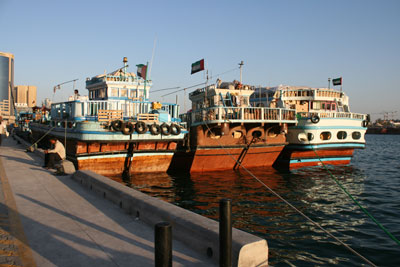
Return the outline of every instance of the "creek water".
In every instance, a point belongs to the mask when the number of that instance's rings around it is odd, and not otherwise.
[[[271,266],[312,266],[331,265],[354,266],[365,265],[363,261],[309,222],[279,199],[243,170],[195,174],[166,174],[136,175],[132,177],[131,187],[184,208],[213,219],[218,219],[218,205],[221,198],[232,198],[234,227],[241,229],[266,239],[269,246],[269,262]],[[253,173],[268,186],[316,222],[378,266],[400,266],[400,247],[391,239],[368,217],[354,203],[338,186],[323,167],[310,167],[287,172],[279,172],[274,169],[251,169]],[[398,239],[400,238],[400,135],[366,135],[367,144],[366,149],[356,150],[350,166],[328,166],[329,170],[354,197],[365,208]]]

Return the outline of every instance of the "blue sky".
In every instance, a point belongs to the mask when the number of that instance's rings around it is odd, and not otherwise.
[[[84,1],[22,1],[0,0],[0,51],[13,53],[15,57],[15,85],[36,85],[38,89],[38,100],[53,96],[52,87],[62,82],[78,78],[77,86],[82,94],[86,91],[84,79],[105,72],[110,72],[122,66],[122,57],[127,56],[132,71],[137,71],[133,66],[151,60],[154,42],[156,38],[156,45],[152,70],[153,90],[177,86],[186,87],[205,81],[203,73],[190,75],[190,64],[204,57],[209,73],[215,75],[236,68],[242,59],[245,63],[243,71],[243,83],[272,86],[282,84],[312,86],[327,86],[327,78],[343,77],[343,89],[350,97],[352,112],[372,113],[373,118],[382,117],[381,111],[399,111],[396,117],[400,118],[400,1],[382,1],[352,0],[340,1],[304,0],[260,1]],[[72,84],[66,84],[54,97],[54,101],[60,101],[72,94]],[[166,92],[152,93],[152,100],[175,101],[175,95],[160,97]],[[220,76],[224,80],[239,79],[239,69]],[[184,105],[183,92],[178,94],[179,102]],[[189,107],[189,100],[184,103]]]

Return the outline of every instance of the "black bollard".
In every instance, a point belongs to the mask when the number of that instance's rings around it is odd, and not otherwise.
[[[172,267],[172,228],[169,222],[160,222],[155,225],[155,267]]]
[[[220,264],[220,267],[232,267],[232,228],[231,199],[221,199],[220,202],[219,230],[220,250],[220,256],[219,260]]]

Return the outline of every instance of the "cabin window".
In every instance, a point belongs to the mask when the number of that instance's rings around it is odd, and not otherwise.
[[[331,108],[332,111],[336,111],[336,104],[334,103],[332,103]]]
[[[326,110],[330,110],[331,108],[331,104],[330,103],[326,103]]]
[[[346,139],[347,137],[347,133],[344,131],[339,131],[337,134],[337,138],[340,140]]]
[[[99,92],[99,97],[101,98],[105,98],[105,89],[100,89]]]
[[[323,140],[330,140],[331,138],[331,133],[329,132],[322,132],[320,135],[320,139]]]
[[[357,131],[358,132],[353,132],[352,134],[352,138],[355,140],[359,140],[361,137],[361,133]]]
[[[112,88],[111,91],[111,97],[118,97],[118,89],[116,88]]]
[[[127,93],[128,95],[127,89],[121,89],[120,92],[121,93],[120,97],[128,97]]]
[[[312,102],[313,106],[312,105],[312,109],[316,110],[320,110],[321,108],[321,103],[319,102]]]

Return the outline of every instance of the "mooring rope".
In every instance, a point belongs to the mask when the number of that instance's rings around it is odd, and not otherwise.
[[[52,127],[38,140],[29,147],[30,149],[32,147],[43,139],[47,134],[51,132],[51,130],[55,128],[57,126],[54,126]]]
[[[355,204],[368,216],[376,223],[378,227],[382,229],[389,237],[399,245],[400,245],[400,241],[391,233],[380,223],[354,198],[344,187],[336,178],[327,167],[323,162],[312,145],[309,143],[316,156],[330,176],[336,183]]]
[[[376,266],[376,265],[359,253],[352,248],[348,245],[332,234],[318,223],[313,220],[298,209],[263,182],[249,170],[236,160],[234,156],[220,143],[218,139],[216,139],[222,149],[226,151],[227,155],[229,156],[252,177],[271,192],[274,195],[306,219],[317,227],[322,231],[345,247],[355,255],[362,259],[363,260],[368,264],[372,266]],[[205,121],[205,124],[211,134],[215,137],[214,133],[211,130],[207,123]]]

